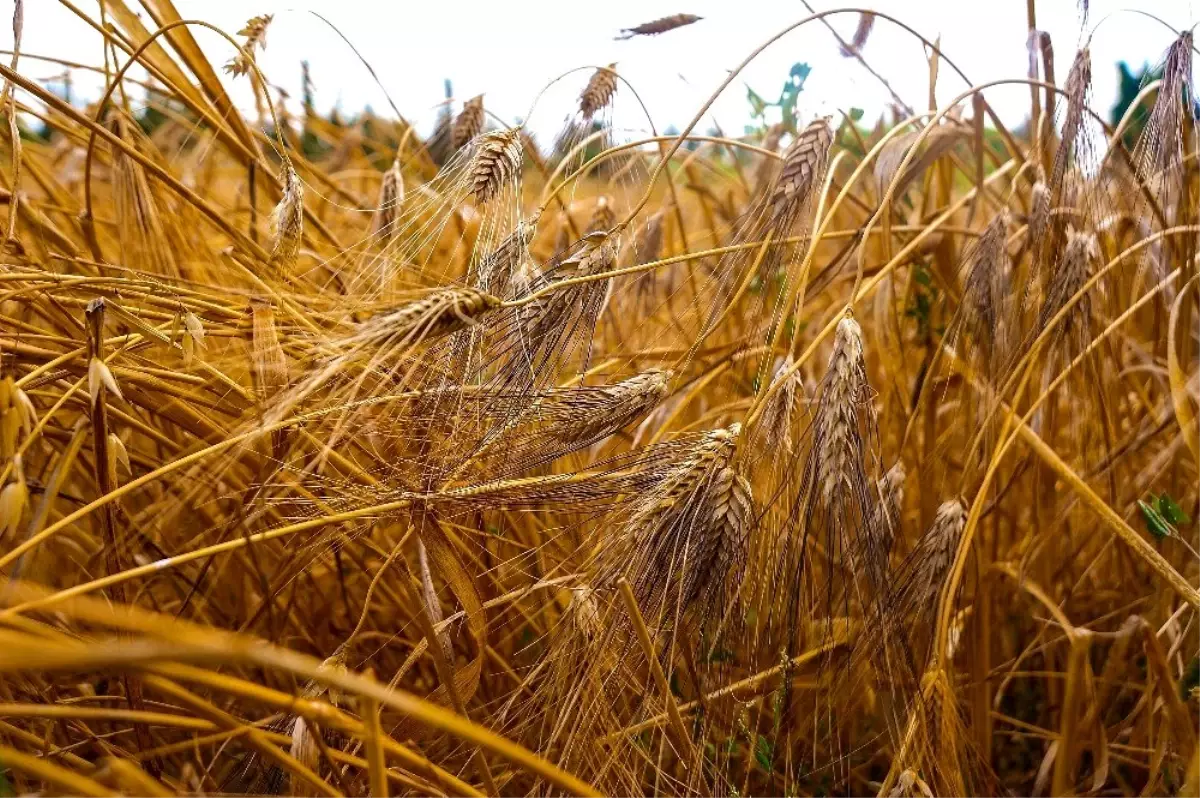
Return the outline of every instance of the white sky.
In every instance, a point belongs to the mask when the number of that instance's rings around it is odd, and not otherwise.
[[[571,3],[560,0],[309,0],[302,4],[268,0],[175,0],[182,17],[208,20],[234,35],[250,15],[275,13],[259,63],[270,80],[299,98],[300,60],[310,60],[318,108],[327,109],[338,103],[348,113],[370,104],[379,114],[389,114],[383,95],[345,43],[309,10],[318,12],[334,23],[371,63],[402,113],[428,131],[443,96],[443,78],[450,78],[459,100],[484,92],[488,110],[509,121],[526,116],[535,97],[553,78],[572,69],[618,62],[618,71],[637,89],[659,129],[684,126],[715,87],[755,46],[809,12],[795,0],[605,0],[599,3]],[[850,106],[865,108],[870,121],[887,107],[888,95],[854,60],[841,58],[830,34],[817,22],[787,35],[761,55],[721,97],[711,112],[728,134],[739,134],[749,117],[745,83],[769,100],[775,99],[793,62],[807,61],[813,69],[799,104],[802,120]],[[1025,2],[1021,0],[926,0],[874,0],[873,8],[899,17],[931,39],[940,36],[943,49],[975,83],[1025,75],[1027,67]],[[1179,29],[1197,23],[1200,0],[1091,0],[1089,28],[1099,26],[1091,42],[1096,109],[1106,115],[1117,93],[1117,61],[1158,63],[1174,36],[1162,24],[1124,9],[1135,5]],[[101,64],[98,36],[56,0],[26,0],[24,52]],[[927,69],[923,49],[912,36],[880,19],[863,53],[911,106],[923,107],[927,92]],[[1060,83],[1081,40],[1077,0],[1039,0],[1038,27],[1052,34]],[[590,70],[576,72],[541,97],[529,126],[547,143],[572,107]],[[702,22],[656,37],[614,42],[618,30],[679,11],[702,15]],[[1014,85],[991,90],[986,97],[1007,121],[1018,123],[1028,112],[1028,88]],[[622,85],[614,111],[615,125],[645,130],[644,117],[628,89]],[[228,44],[207,30],[194,34],[218,66],[233,54]],[[945,102],[966,86],[944,65],[939,79],[939,100]],[[0,46],[10,49],[12,0],[0,0]],[[47,78],[62,73],[57,65],[29,60],[20,67],[27,74]],[[841,14],[830,20],[847,39],[855,28],[856,14]],[[76,77],[76,95],[96,96],[99,80]],[[252,105],[244,78],[234,83],[234,96],[244,108]],[[79,7],[94,13],[97,0],[74,0]],[[835,7],[831,2],[813,2],[817,10]],[[712,126],[708,118],[698,128],[702,133]]]

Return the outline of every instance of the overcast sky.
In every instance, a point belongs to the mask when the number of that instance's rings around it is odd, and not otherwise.
[[[569,70],[614,62],[650,110],[658,129],[684,125],[728,72],[762,41],[808,13],[801,2],[788,0],[607,0],[601,3],[567,3],[560,0],[452,0],[308,0],[302,4],[264,0],[174,0],[184,18],[201,18],[234,33],[254,14],[275,13],[260,64],[270,81],[299,96],[300,60],[310,61],[318,107],[355,111],[366,105],[386,114],[387,102],[351,49],[312,10],[334,23],[370,62],[401,112],[428,130],[443,96],[443,79],[450,78],[459,100],[484,92],[488,110],[509,121],[525,116],[546,85]],[[1174,36],[1163,24],[1125,9],[1135,5],[1179,29],[1197,23],[1197,0],[1092,1],[1087,32],[1082,34],[1077,0],[1038,0],[1038,27],[1052,34],[1060,83],[1083,36],[1095,29],[1091,43],[1096,107],[1106,115],[1117,93],[1117,61],[1158,63]],[[888,93],[853,60],[842,58],[832,37],[819,23],[812,23],[782,39],[762,54],[722,96],[711,112],[727,133],[740,133],[748,118],[747,83],[768,100],[776,98],[791,65],[803,61],[813,69],[800,102],[801,119],[854,106],[865,109],[871,120],[888,106]],[[932,40],[940,36],[943,49],[974,83],[1024,75],[1027,68],[1025,2],[1021,0],[877,0],[872,7],[900,18]],[[56,0],[26,0],[25,52],[96,64],[103,63],[97,35]],[[880,19],[863,53],[911,106],[925,105],[928,74],[923,48],[911,35]],[[540,96],[529,124],[538,135],[552,136],[574,104],[589,71],[576,71]],[[613,41],[619,29],[678,12],[701,14],[703,21],[658,37]],[[987,98],[1008,121],[1019,122],[1028,112],[1028,89],[1016,86],[991,89]],[[631,129],[646,129],[645,118],[630,90],[620,87],[613,123]],[[215,64],[223,64],[233,54],[229,45],[207,30],[194,33]],[[941,69],[939,100],[944,102],[966,87],[948,68]],[[29,60],[21,71],[45,79],[61,73],[60,66]],[[831,23],[849,39],[857,21],[854,13],[832,16]],[[245,78],[234,82],[234,96],[243,107],[251,105]],[[78,76],[76,93],[95,96],[99,82]],[[11,31],[5,22],[0,42],[11,48]],[[79,7],[94,12],[96,0],[74,0]],[[12,0],[2,0],[0,9],[11,18]],[[838,6],[814,1],[818,10]]]

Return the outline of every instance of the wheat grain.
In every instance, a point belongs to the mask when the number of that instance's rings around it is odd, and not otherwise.
[[[385,173],[381,183],[379,195],[374,221],[374,231],[385,245],[393,240],[397,233],[396,227],[398,218],[404,203],[405,195],[405,187],[398,157]]]
[[[252,70],[255,59],[255,48],[265,50],[266,44],[266,31],[273,18],[273,14],[253,16],[242,29],[237,34],[247,38],[238,54],[224,66],[226,72],[236,77],[244,76]]]
[[[860,54],[870,36],[875,23],[875,15],[868,12],[859,13],[859,19],[853,36],[848,45],[841,48],[841,52],[844,57],[851,57]]]
[[[102,100],[87,107],[71,80],[43,73],[21,34],[0,66],[6,240],[0,250],[0,649],[3,782],[22,794],[355,794],[528,795],[989,794],[1193,792],[1190,656],[1195,567],[1185,515],[1196,505],[1196,165],[1191,161],[1191,32],[1173,33],[1161,80],[1101,136],[1086,48],[1056,82],[1053,44],[1024,13],[1030,85],[955,86],[953,42],[929,41],[920,79],[934,102],[880,117],[819,118],[798,68],[780,100],[767,96],[747,131],[710,122],[729,92],[760,83],[758,51],[664,136],[654,102],[620,120],[615,68],[557,69],[534,96],[503,95],[511,125],[451,88],[421,118],[329,106],[306,65],[295,98],[258,74],[266,36],[291,35],[257,16],[216,63],[205,56],[220,34],[156,1],[72,10],[112,44]],[[839,45],[889,95],[889,76],[862,61],[883,14],[861,7],[804,21],[859,29]],[[1005,126],[989,104],[1025,92],[1036,124]],[[622,30],[622,39],[680,30],[696,18],[680,14]],[[564,120],[544,160],[527,131]],[[254,110],[244,118],[232,89],[245,77]],[[1095,674],[1078,655],[1089,637],[1100,645]],[[706,58],[737,61],[717,35]],[[985,24],[1001,30],[1009,12],[991,7]],[[1147,617],[1124,625],[1127,595]],[[671,74],[670,58],[636,71]],[[886,33],[913,36],[898,16]]]
[[[1162,83],[1146,124],[1146,133],[1140,140],[1135,156],[1139,168],[1147,182],[1178,167],[1182,160],[1182,124],[1185,94],[1194,103],[1195,96],[1192,86],[1192,65],[1193,33],[1189,30],[1181,34],[1168,50],[1162,70]]]
[[[913,578],[906,583],[909,589],[902,597],[902,615],[918,614],[923,618],[927,618],[937,601],[938,596],[955,555],[960,537],[966,522],[966,510],[961,501],[954,499],[943,503],[938,507],[933,523],[917,543],[909,558]]]
[[[451,287],[432,291],[422,298],[404,304],[392,311],[381,314],[365,323],[352,340],[358,342],[408,341],[415,338],[424,339],[443,336],[479,323],[482,316],[501,305],[501,299],[478,289],[466,287]]]
[[[297,173],[290,163],[285,163],[282,172],[283,191],[282,196],[271,217],[271,239],[270,256],[271,262],[285,275],[290,274],[295,265],[303,234],[304,213],[303,204],[303,185]]]
[[[830,123],[831,117],[823,117],[810,123],[800,133],[784,155],[782,169],[773,187],[769,203],[773,228],[787,229],[809,198],[813,189],[819,182],[828,162],[829,153],[833,139],[833,129]]]
[[[273,307],[269,300],[253,297],[248,308],[251,318],[251,370],[259,404],[265,406],[276,397],[290,381],[288,363],[279,338]]]
[[[1037,176],[1031,190],[1030,209],[1026,237],[1030,247],[1035,254],[1034,258],[1035,268],[1040,259],[1039,253],[1044,246],[1046,237],[1048,233],[1052,204],[1051,192],[1045,181],[1045,176],[1040,166],[1037,169]]]
[[[1066,243],[1062,257],[1050,279],[1043,304],[1039,313],[1037,327],[1041,331],[1048,323],[1086,283],[1090,275],[1090,263],[1098,254],[1097,243],[1094,235],[1086,231],[1078,231],[1068,226],[1066,237]],[[1083,325],[1090,314],[1091,297],[1085,294],[1072,308],[1062,329],[1070,329],[1083,333]]]
[[[986,362],[991,365],[995,357],[1003,358],[1006,352],[1005,338],[1010,321],[1007,312],[1011,266],[1007,246],[1009,216],[1005,210],[995,216],[966,257],[963,308],[966,326],[985,354]]]
[[[606,233],[617,223],[612,201],[608,196],[601,196],[598,201],[585,227],[585,233]]]
[[[117,217],[121,257],[124,263],[147,271],[166,276],[178,276],[177,267],[163,220],[144,168],[130,157],[124,149],[118,149],[113,156],[114,205]],[[134,126],[122,111],[113,116],[112,127],[113,133],[137,147],[133,134]]]
[[[451,145],[454,150],[461,149],[483,132],[485,117],[483,101],[483,95],[479,95],[464,103],[459,115],[454,119],[451,129]]]
[[[777,365],[769,388],[770,394],[764,406],[759,422],[759,427],[762,431],[763,454],[773,454],[782,446],[784,452],[791,454],[794,448],[793,430],[794,414],[797,404],[797,397],[803,394],[803,379],[793,360],[790,356],[780,360]]]
[[[487,133],[482,136],[474,153],[470,168],[471,184],[471,192],[477,203],[484,204],[496,197],[519,174],[522,163],[522,147],[518,129],[512,128],[506,130]]]
[[[868,575],[869,583],[878,589],[885,584],[888,560],[901,529],[901,524],[904,495],[904,484],[907,474],[903,461],[897,461],[878,482],[878,499],[871,520],[865,527],[869,538],[866,548],[872,553],[866,560],[865,567],[874,571]]]
[[[741,430],[740,423],[708,433],[688,458],[678,464],[659,489],[648,496],[630,518],[625,538],[604,552],[598,584],[611,586],[620,578],[627,578],[644,614],[661,635],[673,627],[676,615],[687,614],[703,626],[711,620],[722,596],[731,595],[730,579],[735,586],[745,562],[750,514],[750,485],[730,467]]]
[[[23,518],[26,508],[29,503],[29,492],[24,473],[23,463],[20,455],[9,458],[12,465],[12,477],[0,491],[0,530],[2,530],[4,539],[11,542],[13,537]]]
[[[852,472],[863,456],[858,429],[858,404],[866,398],[867,384],[861,328],[853,318],[843,318],[837,326],[834,348],[829,361],[822,389],[815,423],[818,448],[817,485],[825,503],[833,502],[836,496],[852,488]]]
[[[89,362],[88,373],[88,388],[91,401],[93,405],[102,400],[104,390],[119,399],[123,399],[122,393],[109,366],[101,359],[97,357],[92,357]]]
[[[575,391],[551,411],[559,420],[561,425],[559,435],[566,442],[585,445],[624,427],[643,416],[661,402],[667,395],[672,374],[668,371],[654,369],[613,384],[594,389]]]
[[[476,267],[477,283],[479,288],[501,297],[507,297],[514,286],[521,282],[517,276],[528,262],[528,248],[537,231],[539,216],[535,216],[519,221],[512,233],[505,237],[497,247],[481,259]],[[524,286],[527,290],[530,284],[526,281]]]
[[[612,63],[606,68],[599,68],[593,73],[580,97],[579,111],[585,121],[590,122],[596,113],[600,112],[610,104],[617,89],[617,75],[615,71],[616,64]]]
[[[1068,161],[1073,151],[1077,150],[1077,143],[1081,130],[1086,100],[1091,87],[1091,65],[1090,52],[1086,47],[1078,52],[1069,72],[1065,88],[1068,104],[1059,146],[1056,152],[1049,184],[1052,197],[1060,198]]]
[[[639,36],[652,36],[667,32],[700,21],[702,17],[684,13],[677,13],[629,28],[624,28],[616,40],[624,40]]]

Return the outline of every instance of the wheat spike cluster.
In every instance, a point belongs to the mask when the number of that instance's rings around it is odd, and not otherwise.
[[[168,0],[105,0],[95,15],[63,1],[73,19],[96,31],[101,96],[72,100],[45,78],[85,56],[22,50],[28,4],[14,4],[14,46],[0,65],[0,604],[0,795],[879,795],[1197,795],[1200,790],[1200,424],[1200,175],[1192,32],[1159,25],[1162,55],[1125,110],[1097,108],[1091,38],[1118,35],[1078,5],[1080,49],[1037,28],[1038,3],[992,5],[1029,21],[1028,73],[976,84],[938,43],[895,17],[862,9],[804,12],[750,53],[714,53],[734,65],[669,134],[654,126],[621,57],[724,23],[682,11],[603,34],[614,56],[554,77],[522,118],[450,91],[428,129],[401,111],[322,114],[311,99],[323,76],[304,65],[303,114],[264,68],[292,17],[318,24],[342,48],[334,21],[296,10],[254,15],[235,33],[185,16]],[[802,29],[828,37],[829,54],[742,134],[707,128],[717,98],[743,92],[743,68]],[[892,105],[880,116],[816,106],[802,89],[832,63],[880,86]],[[928,97],[900,97],[871,42],[882,31],[910,39]],[[350,46],[345,58],[385,89],[392,80]],[[1000,95],[1027,103],[1023,122],[994,111]]]

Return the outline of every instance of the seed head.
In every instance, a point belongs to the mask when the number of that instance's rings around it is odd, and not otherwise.
[[[451,141],[453,149],[458,150],[476,137],[483,131],[485,116],[483,101],[483,95],[481,94],[466,102],[458,116],[454,121],[451,130]]]
[[[559,268],[565,277],[585,276],[604,272],[611,269],[616,259],[618,242],[614,236],[610,236],[606,231],[586,233],[568,252],[559,262]]]
[[[612,200],[603,196],[596,200],[596,206],[588,220],[586,233],[607,233],[617,221],[616,215],[613,211]]]
[[[470,169],[471,192],[477,203],[484,204],[499,194],[503,188],[519,174],[522,162],[522,147],[518,128],[511,128],[506,130],[487,133],[480,140],[473,157]]]
[[[12,478],[0,491],[0,533],[10,538],[20,524],[29,499],[29,493],[25,478],[20,456],[13,457]]]
[[[506,295],[513,284],[517,272],[528,255],[528,247],[536,233],[539,217],[534,216],[518,222],[515,228],[493,251],[482,258],[476,268],[478,288],[502,297]]]
[[[1002,210],[992,220],[967,255],[963,310],[967,327],[979,345],[990,354],[1003,349],[1004,306],[1008,297],[1008,276],[1010,269],[1007,242],[1009,213]]]
[[[860,435],[858,429],[858,404],[866,395],[867,383],[861,327],[854,319],[847,317],[841,320],[836,329],[834,349],[828,365],[818,411],[816,432],[818,445],[817,484],[826,503],[830,502],[835,494],[849,488],[850,475],[862,456]]]
[[[567,442],[587,444],[623,428],[646,414],[667,396],[672,375],[670,371],[652,369],[611,385],[579,390],[553,411],[562,423],[560,437]]]
[[[246,41],[240,51],[225,65],[224,70],[235,77],[244,76],[250,71],[255,60],[255,48],[266,50],[265,34],[274,15],[259,15],[250,19],[237,35],[246,36]]]
[[[875,555],[885,564],[894,544],[895,538],[900,526],[906,471],[903,461],[898,460],[878,482],[878,494],[876,508],[867,531],[871,536],[871,547]],[[876,574],[875,585],[882,585],[883,569]]]
[[[1095,236],[1087,231],[1077,231],[1072,227],[1067,228],[1067,242],[1055,273],[1051,276],[1045,300],[1039,315],[1038,330],[1044,329],[1050,321],[1084,285],[1090,276],[1090,262],[1099,254]],[[1086,293],[1072,308],[1065,322],[1065,327],[1076,327],[1088,318],[1090,311],[1090,298]]]
[[[389,243],[396,234],[396,223],[404,202],[405,192],[404,180],[400,168],[398,157],[385,173],[381,182],[378,204],[375,215],[374,226],[374,232],[380,237],[384,244]]]
[[[259,403],[265,404],[282,390],[290,380],[287,360],[281,344],[276,326],[273,307],[269,301],[262,298],[256,297],[251,299],[249,309],[251,317],[251,372]]]
[[[614,38],[618,40],[624,40],[639,36],[646,36],[657,35],[681,27],[692,24],[702,19],[702,17],[690,14],[680,13],[661,18],[629,28],[622,29],[622,34]]]
[[[920,597],[920,606],[925,606],[930,602],[934,601],[953,561],[966,520],[966,510],[961,501],[954,499],[940,504],[930,528],[918,542],[912,555],[917,563],[918,584],[925,586],[925,593]]]
[[[272,215],[272,233],[270,259],[284,274],[288,274],[295,264],[302,238],[304,214],[303,207],[303,185],[291,163],[285,163],[281,178],[283,182],[283,194]]]
[[[602,110],[610,104],[617,88],[616,64],[612,63],[606,68],[599,68],[593,74],[580,97],[580,113],[585,121],[590,122],[595,114]]]
[[[1076,149],[1076,141],[1081,129],[1087,98],[1091,85],[1091,70],[1090,51],[1084,47],[1077,54],[1068,75],[1065,90],[1067,97],[1067,107],[1060,144],[1056,152],[1049,186],[1053,197],[1059,195],[1070,155]]]
[[[769,389],[771,392],[763,408],[758,424],[764,445],[762,454],[775,453],[780,445],[789,453],[793,451],[792,421],[798,395],[802,387],[802,376],[799,370],[794,368],[794,360],[790,355],[779,361]]]
[[[117,465],[121,466],[127,474],[131,473],[131,467],[129,455],[126,447],[122,439],[115,433],[110,432],[108,435],[108,448],[111,461],[110,466],[114,475],[117,473]]]
[[[635,255],[639,263],[647,263],[660,259],[662,250],[665,215],[665,209],[661,209],[647,219],[638,234],[634,247]]]
[[[88,378],[90,399],[93,405],[99,400],[102,394],[102,389],[114,394],[117,398],[123,400],[123,396],[113,374],[106,363],[101,358],[93,357],[89,363]]]
[[[824,173],[833,139],[832,117],[826,116],[811,122],[799,135],[784,155],[782,170],[776,182],[770,198],[771,220],[772,226],[781,230],[790,227]]]
[[[875,22],[875,14],[864,12],[859,14],[858,23],[852,39],[847,46],[841,47],[841,52],[844,57],[852,57],[859,54],[869,38]]]
[[[592,640],[599,636],[603,628],[599,605],[594,590],[586,585],[571,588],[572,597],[566,613],[568,621],[580,637],[587,640]]]
[[[632,549],[617,546],[605,553],[609,558],[606,580],[616,581],[619,576],[627,576],[646,618],[663,618],[665,622],[678,611],[694,611],[698,621],[703,624],[722,603],[718,600],[736,590],[745,562],[749,523],[752,517],[750,484],[730,467],[741,431],[740,423],[707,433],[696,448],[655,491],[648,495],[630,520]]]
[[[1036,251],[1042,247],[1049,228],[1052,200],[1050,191],[1044,180],[1044,175],[1038,166],[1038,177],[1031,190],[1030,210],[1027,229],[1027,239],[1031,247]]]
[[[483,315],[501,304],[501,299],[492,295],[471,287],[450,287],[435,290],[423,298],[403,305],[391,312],[372,319],[365,324],[358,340],[399,340],[413,337],[426,338],[446,335],[476,324]]]

